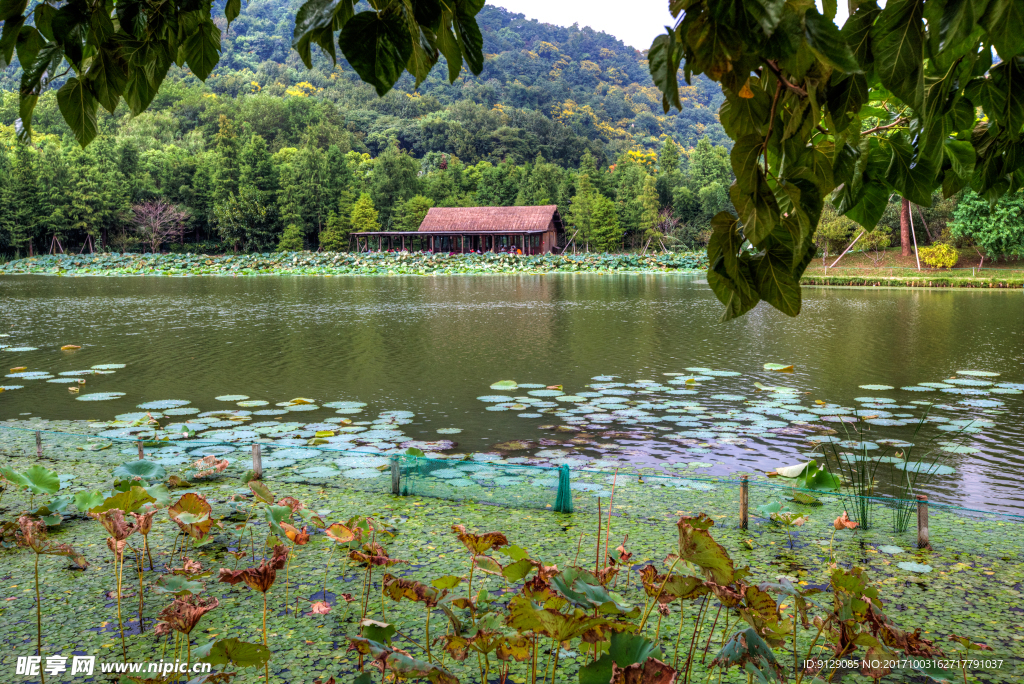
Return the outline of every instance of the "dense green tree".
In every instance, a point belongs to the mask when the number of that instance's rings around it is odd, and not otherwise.
[[[305,250],[304,232],[300,226],[296,224],[289,224],[281,235],[276,252],[293,252]]]
[[[349,223],[353,232],[375,232],[381,230],[378,212],[369,193],[362,193],[351,209],[350,218]]]
[[[41,187],[39,187],[36,164],[36,154],[28,145],[16,144],[8,192],[8,241],[15,250],[33,253],[38,239],[37,231],[42,211],[40,204]]]
[[[260,135],[253,134],[246,144],[241,153],[239,181],[240,187],[251,187],[264,194],[266,202],[271,203],[275,201],[278,188],[278,177],[265,141]]]
[[[349,243],[350,224],[345,217],[340,216],[337,212],[333,211],[329,213],[325,229],[320,233],[319,240],[320,249],[324,251],[333,252],[347,251]]]
[[[240,155],[239,144],[233,121],[221,113],[218,123],[218,131],[215,141],[216,160],[212,180],[213,193],[212,198],[214,203],[222,203],[232,194],[237,193],[239,185],[240,173]]]
[[[394,216],[392,226],[394,230],[407,231],[416,231],[419,227],[426,215],[429,209],[433,207],[433,202],[428,198],[421,195],[417,195],[404,202]]]
[[[242,185],[237,195],[233,194],[214,208],[214,222],[218,233],[227,245],[247,251],[268,251],[276,244],[278,231],[278,221],[276,213],[276,204],[269,193],[260,190],[254,185]]]
[[[973,242],[989,258],[995,259],[1008,256],[1024,258],[1024,193],[1020,190],[1003,196],[992,206],[984,199],[972,190],[968,190],[963,193],[954,211],[950,231],[954,238]]]
[[[392,141],[375,161],[371,177],[371,188],[370,193],[375,206],[379,208],[381,225],[391,226],[393,217],[399,206],[418,193],[419,187],[418,171],[420,166],[405,152],[399,148],[397,141]]]

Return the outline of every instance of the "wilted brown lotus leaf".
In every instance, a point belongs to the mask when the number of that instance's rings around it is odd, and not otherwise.
[[[319,615],[328,614],[331,610],[331,605],[325,601],[312,602],[309,615]]]
[[[276,570],[281,569],[285,566],[288,554],[288,548],[282,544],[274,547],[272,560],[263,559],[258,567],[239,570],[229,570],[221,567],[219,581],[233,585],[244,581],[250,588],[264,593],[270,589],[276,578]]]
[[[448,590],[439,590],[433,587],[415,581],[397,577],[386,573],[383,578],[383,589],[385,594],[396,601],[405,598],[417,602],[422,602],[429,608],[434,607],[448,594]]]
[[[677,677],[677,671],[663,662],[652,657],[641,663],[635,663],[622,669],[613,662],[611,684],[675,684]]]
[[[203,599],[193,595],[175,598],[171,605],[167,606],[158,616],[176,631],[188,635],[203,615],[219,606],[219,602],[216,598]]]
[[[288,506],[291,510],[293,514],[300,510],[304,509],[305,507],[304,503],[293,497],[285,497],[279,500],[276,505],[283,506]]]
[[[118,541],[123,541],[139,529],[139,522],[131,523],[126,522],[123,511],[119,509],[112,509],[97,513],[89,513],[88,515],[99,521],[104,528],[112,538]]]
[[[502,532],[491,532],[480,534],[469,533],[463,525],[459,524],[452,526],[452,530],[468,550],[475,555],[484,553],[510,544]]]
[[[357,529],[351,529],[340,523],[334,523],[325,529],[326,536],[339,543],[346,543],[360,539],[360,531]]]
[[[307,532],[307,526],[303,526],[301,531],[295,527],[287,523],[281,522],[280,526],[284,531],[289,540],[290,540],[297,545],[304,545],[309,542],[310,536]]]
[[[176,503],[168,509],[170,519],[176,523],[182,531],[196,539],[202,539],[208,534],[213,524],[212,516],[212,508],[205,498],[195,493],[189,493],[182,495]]]
[[[408,561],[392,558],[388,554],[386,550],[378,543],[373,542],[362,545],[361,550],[353,550],[349,552],[349,558],[360,564],[389,567],[399,563],[407,563]]]
[[[79,568],[87,568],[88,564],[83,556],[77,552],[68,544],[57,544],[47,540],[46,525],[42,520],[34,520],[25,514],[18,518],[18,525],[17,530],[13,530],[13,535],[17,544],[30,549],[37,554],[69,557]],[[5,530],[12,530],[8,525]]]
[[[152,522],[155,515],[158,511],[155,509],[142,514],[134,513],[131,514],[134,518],[139,532],[144,535],[148,535],[152,527]]]

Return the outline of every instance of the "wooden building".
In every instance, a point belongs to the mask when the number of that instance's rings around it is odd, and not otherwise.
[[[526,255],[559,252],[564,235],[564,227],[556,205],[540,206],[506,207],[431,208],[417,231],[358,232],[350,234],[350,242],[356,252],[397,250],[447,252],[453,253],[519,251]]]

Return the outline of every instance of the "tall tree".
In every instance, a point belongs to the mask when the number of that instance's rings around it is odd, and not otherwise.
[[[392,140],[382,154],[375,160],[371,177],[371,196],[380,213],[380,223],[385,226],[390,226],[393,217],[401,204],[419,193],[418,171],[420,166],[409,155],[400,149],[396,141]]]
[[[350,218],[351,231],[356,232],[376,232],[381,230],[381,226],[378,212],[369,193],[362,193],[352,208]]]
[[[212,179],[213,193],[213,203],[219,203],[225,201],[230,195],[238,192],[240,173],[240,154],[238,138],[232,120],[225,115],[220,114],[218,124],[218,131],[215,144],[216,162]]]

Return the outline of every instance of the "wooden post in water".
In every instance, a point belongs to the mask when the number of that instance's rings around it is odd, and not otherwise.
[[[930,549],[929,536],[928,507],[928,498],[924,495],[917,495],[918,531],[917,547],[920,549]]]
[[[390,461],[391,483],[391,493],[394,495],[400,495],[400,472],[399,459],[396,457],[392,457]]]
[[[41,431],[36,430],[35,433],[35,438],[37,454],[37,457],[41,458],[43,456],[42,447]]]
[[[252,458],[252,468],[255,479],[262,479],[261,448],[259,444],[253,444],[251,448]]]
[[[142,440],[138,440],[137,444],[138,454],[138,459],[143,461],[144,457],[144,443]]]
[[[749,500],[748,477],[747,475],[741,475],[740,492],[740,527],[744,530],[748,529],[748,516]]]

